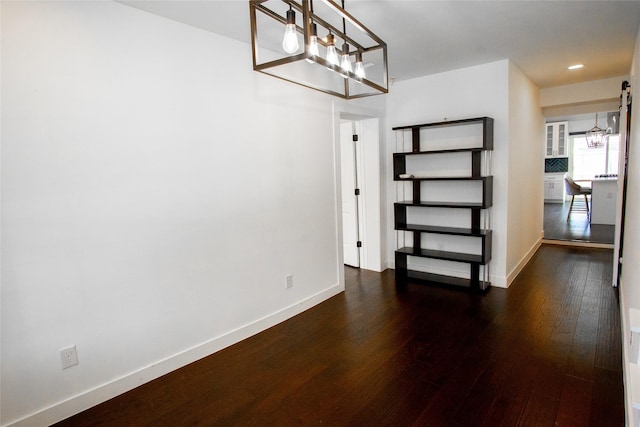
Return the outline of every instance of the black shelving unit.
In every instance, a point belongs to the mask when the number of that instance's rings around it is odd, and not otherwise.
[[[474,291],[486,291],[490,286],[487,269],[491,259],[492,231],[481,224],[482,213],[493,206],[493,177],[482,173],[482,160],[487,151],[493,150],[493,119],[488,117],[439,122],[408,126],[394,127],[393,131],[402,131],[411,130],[412,151],[393,153],[393,173],[395,181],[411,182],[412,192],[412,199],[399,201],[394,204],[394,214],[395,230],[412,233],[413,241],[412,245],[398,248],[395,253],[396,278],[399,286],[415,280],[441,285],[467,288]],[[415,176],[407,173],[407,159],[412,156],[470,152],[470,176],[439,176],[429,177]],[[482,125],[482,147],[449,148],[433,150],[421,150],[420,132],[422,128],[474,125]],[[435,183],[448,182],[479,182],[482,189],[482,201],[460,201],[456,202],[423,200],[421,187],[423,182]],[[470,224],[466,227],[453,227],[407,223],[407,212],[408,208],[435,208],[464,209],[470,211]],[[470,269],[468,279],[408,269],[408,257],[430,258],[468,264]],[[422,248],[423,239],[431,239],[438,235],[461,236],[480,240],[481,254],[474,254]],[[485,277],[481,278],[480,266],[485,266]]]

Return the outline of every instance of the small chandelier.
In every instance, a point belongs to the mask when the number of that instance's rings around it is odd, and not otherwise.
[[[359,98],[388,92],[387,45],[344,9],[344,0],[340,6],[333,0],[323,0],[314,7],[313,0],[250,0],[251,33],[254,70],[294,83],[346,99]],[[296,21],[296,12],[301,13],[300,27]]]
[[[598,115],[596,112],[595,126],[591,129],[585,133],[588,148],[598,148],[604,146],[605,142],[608,137],[608,132],[603,129],[599,128],[597,124],[598,122]]]

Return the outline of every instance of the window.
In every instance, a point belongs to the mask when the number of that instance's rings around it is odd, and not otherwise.
[[[587,148],[586,138],[583,135],[571,137],[571,156],[572,170],[571,175],[576,180],[592,180],[596,175],[618,174],[619,152],[619,134],[610,135],[603,147],[595,148]]]

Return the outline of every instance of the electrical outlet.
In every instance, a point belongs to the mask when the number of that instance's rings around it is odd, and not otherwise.
[[[60,350],[60,356],[62,368],[63,370],[78,364],[78,359],[76,347],[75,345]]]
[[[293,275],[291,274],[287,275],[286,274],[285,280],[286,278],[286,288],[288,289],[293,287]]]

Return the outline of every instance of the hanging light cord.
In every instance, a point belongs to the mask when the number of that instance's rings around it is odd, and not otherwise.
[[[342,47],[344,51],[341,53],[344,55],[348,55],[348,50],[349,48],[348,43],[346,39],[347,34],[346,27],[346,21],[344,17],[342,18],[343,28],[343,33],[345,37],[344,43]],[[345,7],[345,0],[341,1],[342,8],[344,11]]]
[[[344,17],[342,18],[343,28],[343,32],[346,37],[346,22]],[[344,11],[345,7],[345,2],[346,1],[342,0],[341,5],[342,3],[342,8]],[[346,43],[346,40],[345,41]]]

